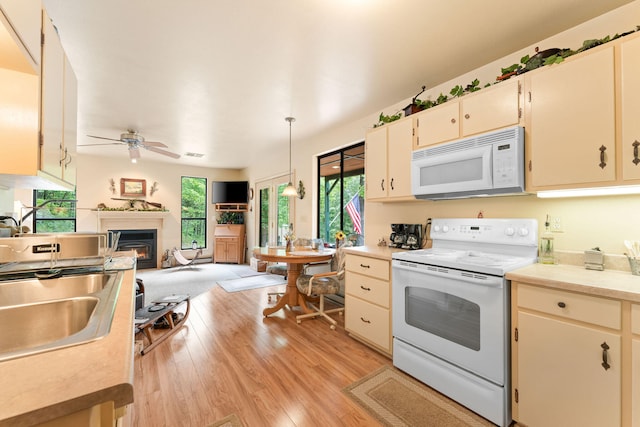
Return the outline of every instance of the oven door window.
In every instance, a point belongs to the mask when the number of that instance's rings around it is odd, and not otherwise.
[[[480,316],[480,306],[474,302],[449,294],[435,290],[412,287],[406,287],[405,292],[405,319],[406,323],[427,332],[476,351],[480,350],[481,339]]]

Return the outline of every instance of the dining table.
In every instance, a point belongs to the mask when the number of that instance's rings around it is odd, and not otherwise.
[[[321,248],[317,250],[304,246],[306,247],[295,247],[290,250],[280,247],[256,247],[253,252],[254,257],[262,261],[271,262],[279,262],[286,263],[287,267],[287,284],[285,293],[278,298],[277,302],[274,306],[265,308],[262,313],[266,317],[274,313],[288,305],[290,309],[298,305],[306,314],[311,312],[306,303],[306,296],[298,292],[296,282],[306,264],[328,261],[333,257],[335,250],[328,248]]]

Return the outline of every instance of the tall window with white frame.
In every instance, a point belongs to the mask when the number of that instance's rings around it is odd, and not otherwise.
[[[181,249],[206,248],[207,212],[207,179],[203,178],[183,176],[181,186]]]
[[[33,203],[34,209],[30,215],[33,215],[33,233],[76,232],[76,195],[75,191],[39,190],[33,190]],[[28,215],[30,211],[26,211],[23,215]]]
[[[341,230],[354,245],[364,245],[364,207],[365,160],[364,142],[317,157],[318,159],[318,237],[331,244],[335,244],[335,234]]]

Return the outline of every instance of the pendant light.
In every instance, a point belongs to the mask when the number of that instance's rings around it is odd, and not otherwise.
[[[287,187],[283,190],[282,195],[289,197],[294,197],[298,195],[297,191],[292,182],[291,156],[291,123],[295,121],[295,117],[286,117],[285,119],[289,124],[289,181]]]

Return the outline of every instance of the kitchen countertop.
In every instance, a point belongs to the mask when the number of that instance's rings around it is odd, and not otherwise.
[[[101,339],[88,343],[16,359],[9,360],[0,363],[0,426],[24,426],[37,424],[74,413],[104,402],[113,401],[117,409],[133,402],[133,329],[135,269],[125,270],[116,306],[110,333]]]
[[[579,266],[560,264],[556,265],[540,264],[533,264],[507,273],[506,278],[510,280],[548,287],[563,290],[567,290],[640,303],[640,276],[634,276],[629,271],[611,270],[600,271],[594,270],[589,270]]]
[[[386,260],[391,260],[393,252],[403,252],[407,249],[391,248],[387,246],[354,246],[352,247],[345,247],[344,249],[345,253],[366,256]]]

